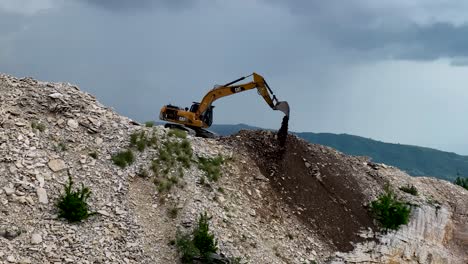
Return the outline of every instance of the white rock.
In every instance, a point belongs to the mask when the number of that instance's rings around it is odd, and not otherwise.
[[[125,214],[125,211],[117,207],[115,210],[116,214],[119,215]]]
[[[98,136],[95,140],[95,142],[97,145],[101,145],[103,143],[103,139],[99,137]]]
[[[53,159],[55,160],[50,160],[48,163],[49,168],[53,171],[56,172],[66,169],[67,167],[64,161],[60,159]]]
[[[69,119],[67,122],[67,124],[70,128],[74,129],[78,128],[79,125],[77,121],[73,119]]]
[[[38,180],[39,184],[40,187],[44,187],[44,183],[45,183],[44,179],[45,178],[39,175],[36,175],[36,179]]]
[[[31,259],[27,258],[24,258],[20,260],[19,263],[22,264],[31,264],[32,263]]]
[[[98,210],[97,213],[98,213],[105,216],[110,216],[110,215],[107,211],[103,210]]]
[[[48,96],[55,99],[61,98],[64,96],[60,93],[51,93],[53,94],[49,94]]]
[[[35,234],[32,234],[31,239],[31,243],[34,244],[38,244],[42,243],[42,238],[41,234],[37,233],[33,233]]]
[[[39,187],[36,191],[38,196],[39,202],[43,204],[48,204],[48,199],[46,190],[43,188]]]
[[[12,255],[11,255],[7,257],[7,261],[12,263],[16,262],[16,258]]]
[[[4,187],[3,189],[7,195],[11,195],[15,193],[15,189],[13,188],[8,187]]]

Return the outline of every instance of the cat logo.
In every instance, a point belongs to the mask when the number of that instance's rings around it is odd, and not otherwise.
[[[243,91],[242,90],[242,88],[240,87],[235,87],[234,90],[235,93]]]

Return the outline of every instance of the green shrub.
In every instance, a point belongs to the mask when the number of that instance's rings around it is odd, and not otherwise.
[[[217,241],[214,237],[214,235],[209,233],[209,226],[208,217],[206,212],[205,212],[199,216],[198,223],[193,232],[193,242],[195,246],[200,252],[201,256],[206,259],[210,256],[211,253],[216,253],[217,249],[218,251],[217,245]]]
[[[63,142],[59,142],[55,147],[55,151],[60,152],[66,151],[68,149],[65,143]]]
[[[411,194],[415,196],[419,195],[418,194],[417,188],[413,185],[406,185],[408,186],[403,186],[398,189],[402,190],[404,192]]]
[[[468,190],[468,178],[459,177],[458,176],[454,182],[455,184],[460,186]]]
[[[34,121],[31,124],[31,128],[34,130],[39,130],[40,132],[44,132],[46,128],[46,126],[44,124]]]
[[[138,176],[144,178],[150,177],[149,176],[148,171],[146,169],[142,168],[141,167],[137,173]]]
[[[200,255],[199,251],[195,246],[192,240],[191,239],[190,234],[183,234],[178,230],[176,234],[176,245],[179,252],[181,256],[181,259],[182,263],[193,263],[195,257]]]
[[[174,183],[172,181],[164,179],[161,180],[155,179],[155,184],[157,181],[158,185],[158,191],[160,192],[169,191],[172,187]]]
[[[191,236],[187,234],[181,234],[179,231],[177,234],[176,244],[178,249],[181,254],[181,260],[185,263],[191,263],[195,257],[200,257],[204,262],[202,263],[210,263],[211,261],[210,257],[212,253],[216,253],[218,249],[217,245],[217,241],[214,236],[215,235],[209,233],[209,226],[208,217],[205,211],[205,213],[199,215],[197,226],[193,230]]]
[[[159,159],[162,161],[170,161],[172,157],[171,156],[169,152],[165,149],[160,149],[159,152]]]
[[[168,209],[168,215],[171,219],[175,219],[177,217],[179,209],[178,208],[174,206],[175,207],[170,207],[172,208]]]
[[[170,129],[169,133],[168,131],[168,136],[170,137],[175,136],[173,137],[181,138],[183,139],[187,137],[187,132],[183,130],[175,128],[174,129]]]
[[[130,135],[130,146],[132,147],[136,147],[138,151],[143,152],[147,145],[147,140],[146,133],[143,131],[139,131],[141,132],[134,132],[134,133]]]
[[[154,134],[150,137],[148,137],[148,134],[144,131],[139,131],[132,133],[130,136],[130,147],[134,147],[135,148],[139,151],[141,152],[145,150],[147,146],[148,147],[152,147],[151,146],[155,147],[157,143],[157,138],[155,134]]]
[[[128,150],[122,151],[112,156],[112,161],[118,166],[122,168],[126,168],[125,167],[130,165],[134,162],[135,158],[133,153],[129,148]]]
[[[150,168],[153,173],[153,175],[157,176],[159,174],[159,170],[160,168],[158,160],[157,161],[156,159],[152,161],[151,164]]]
[[[153,127],[155,123],[154,121],[147,121],[146,123],[145,121],[145,126],[148,127]]]
[[[153,179],[157,182],[158,190],[161,192],[170,190],[173,185],[179,183],[179,178],[183,177],[183,167],[189,168],[191,164],[193,152],[190,142],[185,139],[179,142],[178,140],[173,141],[169,140],[165,142],[159,150],[159,158],[152,161],[150,167],[156,179]]]
[[[78,222],[82,220],[86,219],[90,216],[96,214],[93,212],[89,212],[87,201],[91,193],[89,189],[82,184],[81,190],[77,191],[72,191],[72,186],[73,182],[71,177],[69,177],[69,181],[65,188],[65,193],[60,196],[56,206],[58,209],[59,217],[67,219],[70,222]]]
[[[386,229],[398,229],[400,225],[408,223],[411,209],[406,205],[404,203],[397,200],[394,193],[390,190],[391,189],[387,186],[384,194],[380,195],[377,200],[371,202],[371,211],[382,226]]]
[[[224,160],[222,156],[218,156],[214,158],[207,158],[199,156],[198,158],[199,164],[198,163],[198,168],[202,170],[206,173],[207,178],[212,181],[217,181],[219,178],[221,174],[221,166],[224,162]]]

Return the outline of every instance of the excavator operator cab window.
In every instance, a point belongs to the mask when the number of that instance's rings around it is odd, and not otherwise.
[[[204,122],[205,123],[209,126],[211,126],[213,122],[213,110],[214,106],[209,106],[211,107],[204,112],[206,113],[204,113],[202,118]]]
[[[193,112],[194,113],[198,110],[200,103],[194,102],[193,102],[192,106],[190,108],[190,112]]]

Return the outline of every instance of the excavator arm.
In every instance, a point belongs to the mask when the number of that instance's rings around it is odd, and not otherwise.
[[[259,94],[263,97],[266,102],[271,108],[275,110],[279,110],[283,111],[286,115],[289,115],[289,106],[286,112],[284,107],[279,107],[280,105],[284,105],[285,102],[280,103],[266,82],[263,77],[255,73],[248,76],[242,77],[236,80],[221,86],[215,88],[210,91],[204,96],[196,113],[198,116],[202,115],[205,111],[209,109],[214,101],[223,97],[246,91],[257,88]],[[234,84],[247,78],[253,75],[253,81],[247,83],[235,85]]]

